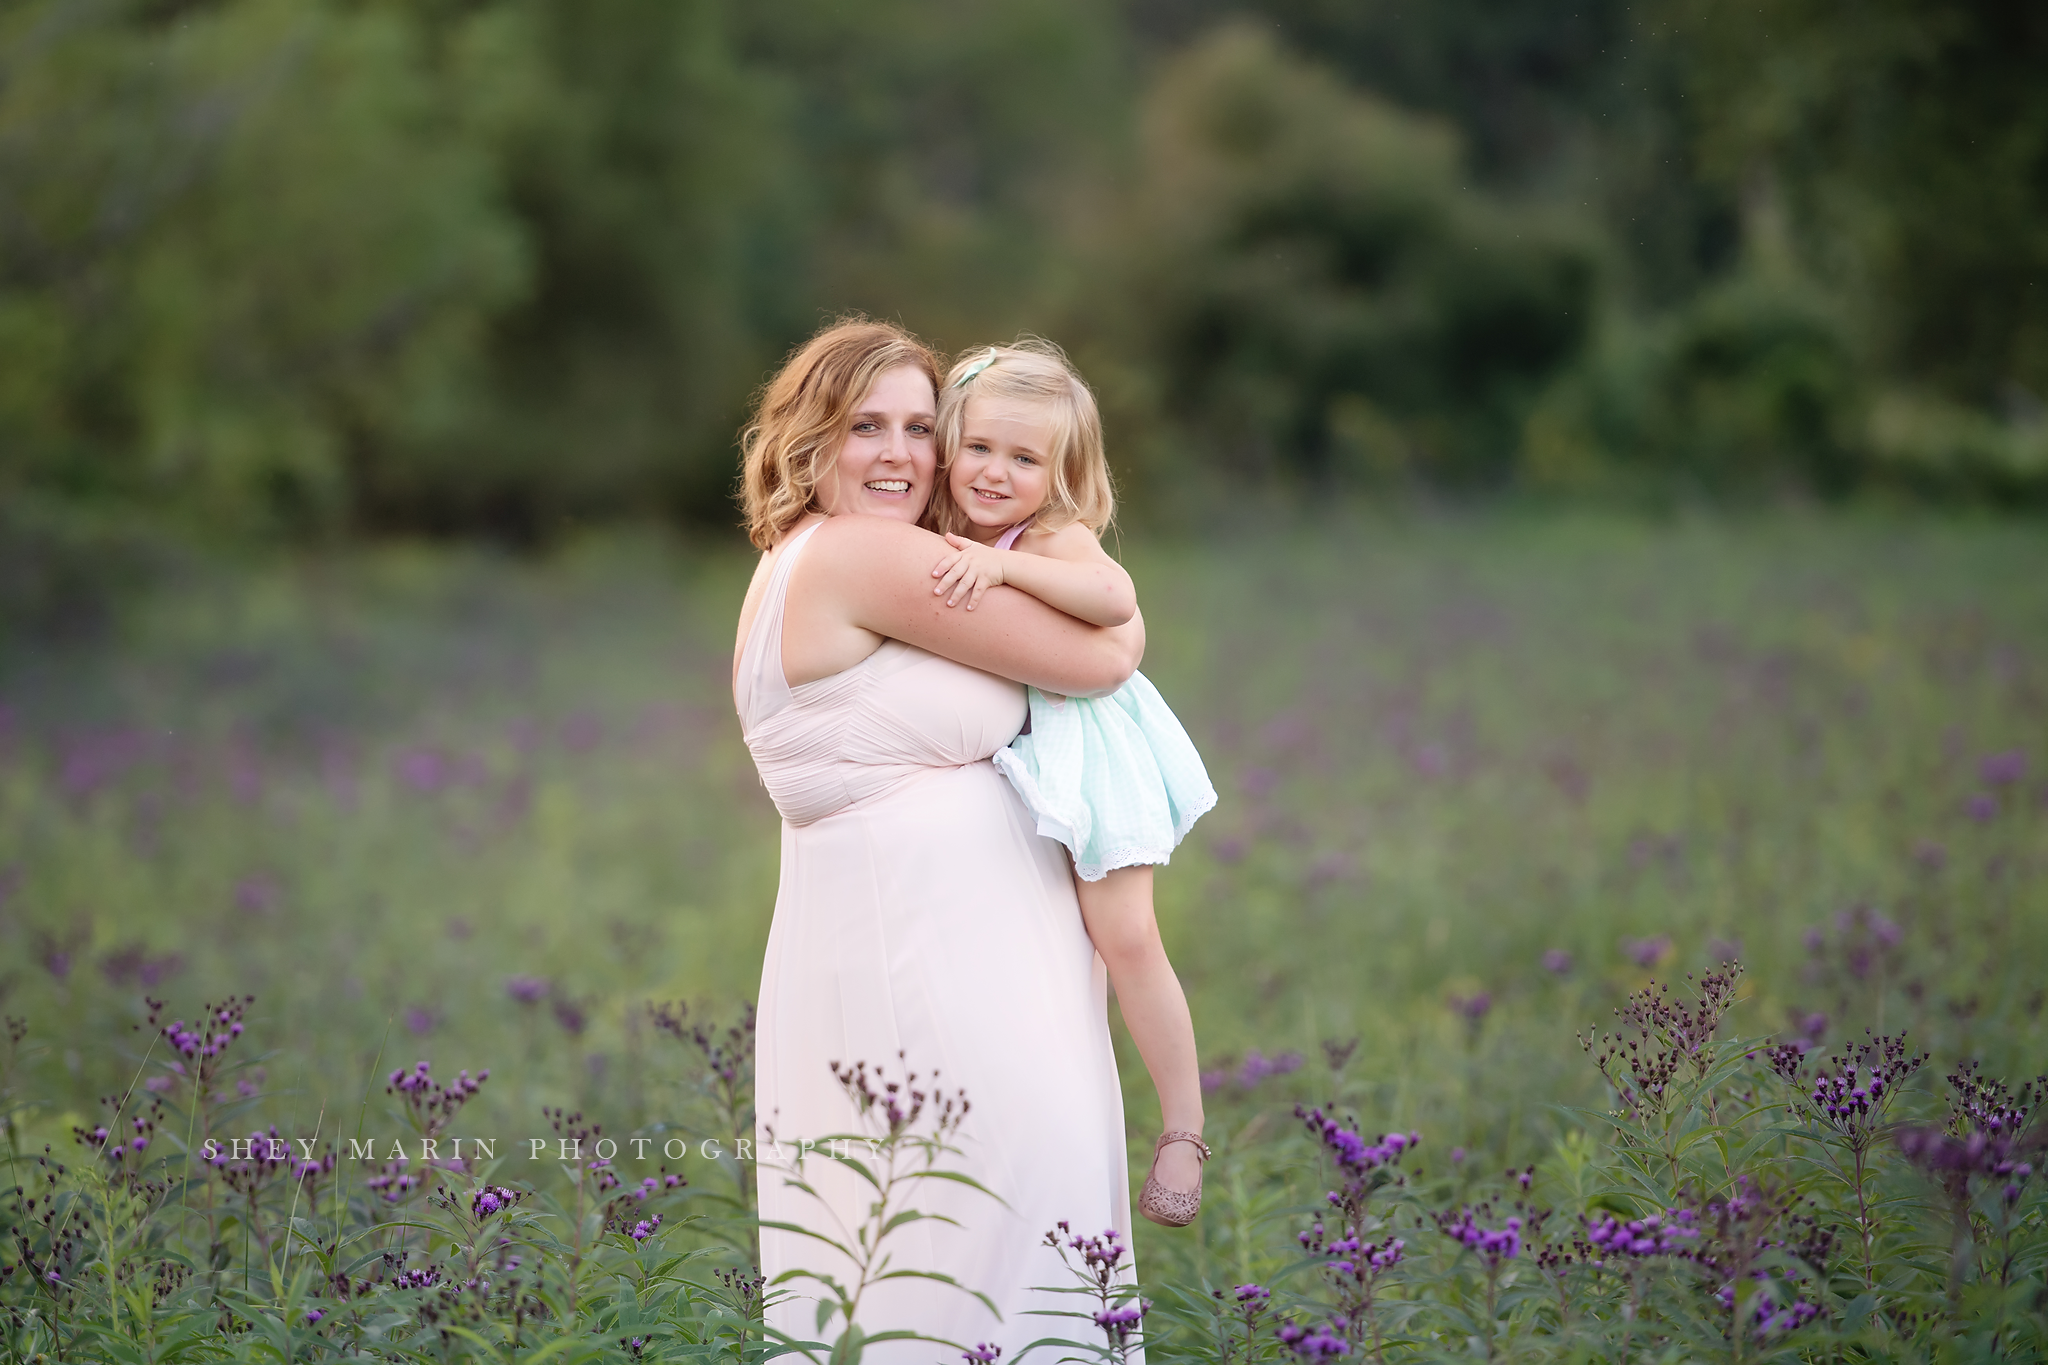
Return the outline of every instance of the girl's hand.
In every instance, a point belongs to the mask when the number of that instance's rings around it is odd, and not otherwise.
[[[954,553],[944,557],[931,573],[942,580],[934,590],[934,595],[947,595],[946,605],[952,607],[964,596],[969,612],[974,609],[988,589],[1005,583],[1001,564],[1005,553],[949,533],[944,538]]]

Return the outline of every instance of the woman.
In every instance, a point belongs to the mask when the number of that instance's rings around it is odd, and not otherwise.
[[[1130,1229],[1122,1107],[1107,1027],[1105,974],[1085,932],[1061,847],[1037,835],[1030,815],[989,760],[1025,722],[1024,683],[1068,695],[1102,695],[1122,684],[1143,655],[1142,623],[1111,629],[1085,625],[1007,587],[992,590],[973,614],[947,609],[931,588],[946,543],[916,526],[935,487],[935,357],[894,326],[855,320],[827,328],[797,352],[764,392],[746,436],[744,498],[752,540],[765,551],[740,615],[734,687],[745,738],[784,821],[781,882],[761,981],[757,1099],[763,1151],[858,1127],[831,1067],[865,1061],[896,1080],[907,1066],[967,1095],[971,1108],[955,1162],[1002,1201],[947,1182],[922,1182],[915,1205],[959,1222],[911,1222],[889,1236],[894,1268],[940,1271],[993,1299],[1001,1317],[964,1292],[923,1278],[888,1281],[863,1296],[858,1323],[866,1333],[905,1328],[959,1343],[995,1342],[1009,1352],[1065,1326],[1026,1311],[1075,1307],[1076,1300],[1031,1292],[1066,1279],[1043,1234],[1062,1219],[1085,1233]],[[814,1153],[803,1171],[829,1209],[762,1167],[761,1217],[846,1237],[866,1213],[864,1186]],[[771,1277],[797,1267],[850,1280],[851,1267],[820,1241],[764,1227],[761,1268]],[[769,1323],[800,1340],[816,1337],[816,1288],[800,1279]],[[876,1360],[930,1361],[931,1346],[905,1342],[874,1349]]]

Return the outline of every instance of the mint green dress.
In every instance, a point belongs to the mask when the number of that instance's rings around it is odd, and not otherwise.
[[[1164,864],[1198,818],[1216,806],[1217,796],[1194,745],[1155,687],[1136,672],[1119,691],[1101,699],[1063,698],[1028,689],[1030,728],[992,757],[1036,818],[1037,832],[1068,847],[1078,876],[1091,882],[1122,866]]]
[[[1116,692],[1100,699],[1058,697],[1028,687],[1029,722],[1024,732],[992,758],[1034,815],[1038,832],[1067,846],[1078,877],[1091,882],[1122,866],[1163,865],[1199,817],[1215,807],[1218,798],[1195,746],[1154,685],[1138,672]],[[1018,526],[997,543],[1009,549],[1024,527]]]

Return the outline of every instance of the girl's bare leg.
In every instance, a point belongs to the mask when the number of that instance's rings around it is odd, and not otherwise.
[[[1201,1133],[1204,1121],[1197,1054],[1190,1013],[1181,987],[1165,952],[1154,914],[1152,866],[1117,869],[1098,882],[1075,879],[1084,923],[1107,968],[1125,1022],[1159,1094],[1165,1129]],[[1174,1143],[1159,1155],[1157,1178],[1170,1189],[1193,1190],[1198,1184],[1201,1164],[1193,1144]]]

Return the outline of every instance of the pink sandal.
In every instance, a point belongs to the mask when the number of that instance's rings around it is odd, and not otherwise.
[[[1201,1186],[1199,1176],[1197,1186],[1191,1191],[1172,1190],[1160,1184],[1155,1175],[1159,1153],[1169,1144],[1175,1142],[1188,1142],[1197,1147],[1202,1163],[1212,1156],[1211,1148],[1194,1132],[1170,1131],[1163,1134],[1156,1143],[1154,1159],[1141,1194],[1138,1207],[1141,1214],[1156,1224],[1171,1227],[1185,1227],[1197,1217],[1201,1204]]]

